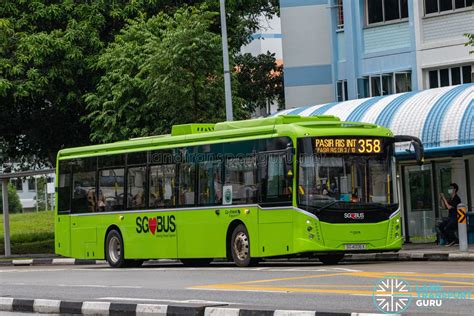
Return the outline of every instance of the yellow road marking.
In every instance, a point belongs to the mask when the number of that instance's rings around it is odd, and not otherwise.
[[[298,288],[289,287],[267,286],[243,286],[236,284],[217,284],[215,285],[201,286],[191,287],[194,289],[203,289],[224,290],[247,291],[274,291],[293,293],[317,293],[340,294],[373,294],[373,290],[354,290],[340,289],[342,290],[334,289],[320,289]],[[393,294],[416,296],[418,294],[414,292],[397,292]]]
[[[352,284],[353,285],[345,284],[295,284],[290,286],[299,287],[332,287],[339,288],[337,287],[346,288],[352,288],[350,287],[359,288],[374,288],[375,286],[376,285],[372,285]],[[446,288],[472,288],[472,285],[444,285],[441,287]]]
[[[346,276],[380,279],[386,277],[403,277],[404,280],[418,281],[439,284],[452,284],[450,285],[443,285],[443,287],[450,288],[474,288],[474,282],[469,282],[440,279],[432,279],[429,277],[446,278],[461,278],[465,280],[474,279],[469,275],[457,273],[450,274],[428,273],[380,272],[341,272],[334,273],[311,275],[282,278],[278,278],[248,281],[226,284],[216,284],[191,287],[194,289],[207,289],[224,290],[247,291],[270,291],[304,293],[321,293],[344,294],[358,294],[369,295],[373,294],[373,290],[365,290],[360,288],[374,288],[376,285],[338,284],[312,284],[280,285],[260,285],[258,284],[284,281],[290,281],[331,277]],[[398,293],[403,294],[417,295],[417,293],[410,292]],[[349,288],[359,288],[354,290]]]
[[[262,283],[266,283],[280,281],[289,281],[305,279],[327,277],[334,276],[349,275],[354,272],[342,272],[340,273],[322,274],[316,275],[312,275],[296,277],[280,278],[269,279],[261,280],[247,281],[235,283],[236,284],[247,284]]]
[[[466,279],[467,275],[465,274],[445,274],[423,273],[415,273],[393,272],[351,272],[351,275],[356,276],[365,276],[369,277],[374,276],[380,277],[378,276],[398,276],[417,277],[433,277],[454,278],[461,278]],[[474,277],[470,277],[473,279],[474,281]]]

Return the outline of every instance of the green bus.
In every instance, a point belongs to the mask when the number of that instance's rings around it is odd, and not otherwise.
[[[325,264],[337,264],[347,252],[367,252],[398,251],[402,244],[401,223],[395,184],[395,142],[412,142],[418,162],[423,160],[423,147],[418,138],[406,136],[395,136],[386,128],[372,124],[344,122],[333,116],[304,117],[288,115],[249,120],[211,124],[190,124],[173,126],[171,134],[133,139],[113,143],[60,150],[57,157],[55,232],[55,252],[60,255],[83,259],[106,259],[112,267],[140,266],[145,260],[165,258],[179,259],[186,265],[205,264],[218,257],[233,260],[237,266],[250,266],[267,257],[315,256]]]

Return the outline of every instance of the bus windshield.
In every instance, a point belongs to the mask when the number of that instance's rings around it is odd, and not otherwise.
[[[376,209],[395,210],[398,206],[394,203],[391,166],[392,144],[389,139],[377,138],[347,138],[338,137],[336,138],[304,138],[299,141],[298,203],[301,208],[313,211],[332,210],[363,210]]]

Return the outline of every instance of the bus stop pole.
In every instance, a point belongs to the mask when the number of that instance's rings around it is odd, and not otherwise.
[[[222,45],[223,53],[224,82],[225,94],[226,118],[227,121],[233,121],[232,93],[231,92],[231,81],[229,65],[228,46],[227,28],[226,21],[225,4],[225,0],[220,0],[220,9]]]
[[[3,207],[3,211],[4,233],[4,253],[6,257],[7,257],[11,256],[10,239],[10,235],[9,214],[8,191],[8,179],[3,179],[2,181],[2,185]]]
[[[466,216],[467,208],[465,204],[458,204],[457,209],[458,231],[459,243],[459,247],[460,251],[465,252],[469,251],[468,250],[467,229],[467,220]]]

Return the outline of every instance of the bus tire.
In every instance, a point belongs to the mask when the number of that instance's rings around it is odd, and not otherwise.
[[[240,267],[244,267],[256,265],[259,262],[255,259],[251,258],[250,253],[250,240],[248,232],[244,224],[240,224],[236,226],[232,234],[231,242],[230,246],[231,254],[235,264]]]
[[[343,258],[344,256],[343,252],[342,254],[337,253],[339,254],[335,254],[319,255],[318,257],[319,261],[325,265],[334,265],[338,264]]]
[[[180,259],[180,260],[184,266],[192,267],[207,266],[211,263],[212,259],[204,258],[200,258],[198,259]]]
[[[124,254],[123,249],[124,251],[123,240],[121,234],[117,230],[113,229],[107,234],[105,246],[105,253],[106,259],[109,265],[114,268],[121,268],[126,267],[128,262],[124,259]]]

